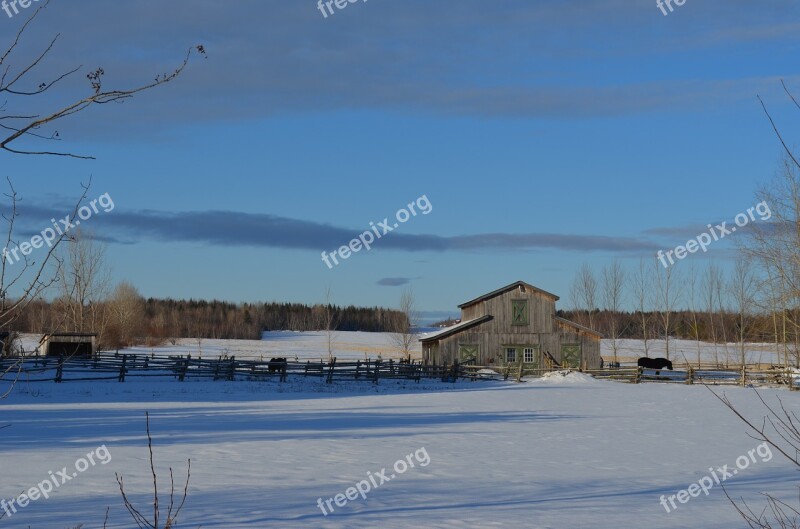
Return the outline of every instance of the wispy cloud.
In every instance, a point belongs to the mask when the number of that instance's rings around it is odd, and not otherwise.
[[[389,277],[385,278],[382,278],[376,282],[377,285],[382,286],[387,286],[392,287],[403,286],[410,283],[412,280],[412,278],[400,277]]]
[[[219,246],[254,247],[266,247],[290,249],[328,250],[340,246],[342,241],[351,239],[359,234],[361,230],[268,214],[257,214],[227,211],[212,211],[171,213],[151,210],[125,211],[118,208],[111,214],[93,219],[92,227],[102,236],[111,241],[131,241],[196,242]],[[380,239],[380,249],[414,252],[423,251],[447,252],[456,251],[558,249],[564,250],[621,252],[654,251],[659,247],[652,242],[641,238],[549,233],[493,233],[446,236],[424,234],[390,233]],[[62,213],[63,208],[27,205],[22,210],[26,220],[38,218],[43,222]],[[35,230],[35,223],[28,228]]]

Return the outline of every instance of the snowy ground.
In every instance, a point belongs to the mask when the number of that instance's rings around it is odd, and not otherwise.
[[[668,513],[659,502],[660,495],[670,496],[710,474],[709,467],[735,469],[735,461],[758,446],[732,414],[702,386],[603,383],[575,373],[515,384],[498,381],[465,382],[456,384],[399,382],[324,384],[317,380],[291,380],[287,383],[130,381],[126,382],[19,385],[8,399],[0,402],[0,442],[0,498],[12,498],[66,467],[72,473],[77,459],[105,444],[112,458],[107,464],[97,463],[56,489],[48,499],[38,499],[0,523],[0,528],[62,529],[83,522],[86,529],[101,527],[106,507],[111,507],[109,528],[135,528],[122,506],[113,473],[123,473],[128,494],[146,511],[153,509],[146,493],[151,490],[143,414],[149,410],[162,491],[171,465],[180,483],[188,458],[192,458],[192,475],[181,528],[227,528],[579,528],[583,527],[726,528],[742,526],[719,485]],[[760,504],[759,492],[770,491],[796,501],[797,473],[777,456],[768,461],[755,452],[756,461],[725,482],[729,492]],[[390,478],[395,461],[423,450],[431,460],[424,468],[414,456],[415,467],[340,508],[326,518],[317,505],[385,468]],[[749,417],[761,417],[764,411],[752,390],[730,387],[724,390]],[[780,395],[789,410],[800,411],[800,393],[769,389],[759,390],[768,400]],[[286,350],[305,347],[287,340]],[[381,348],[383,337],[371,344]]]
[[[124,350],[129,353],[161,356],[190,354],[194,357],[217,358],[223,355],[232,356],[242,359],[254,359],[276,357],[287,357],[291,359],[310,360],[328,359],[328,336],[326,332],[271,331],[263,333],[263,340],[177,339],[175,345],[168,342],[156,347],[134,347]],[[404,357],[395,335],[391,333],[376,333],[337,331],[332,334],[333,355],[340,359],[358,359],[375,358],[379,355],[385,359],[394,358],[398,359]],[[24,334],[21,339],[25,351],[35,351],[41,335]],[[421,343],[414,341],[412,356],[421,359]]]

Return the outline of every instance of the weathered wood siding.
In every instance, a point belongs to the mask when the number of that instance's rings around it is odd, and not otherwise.
[[[516,334],[545,333],[551,333],[553,328],[553,316],[555,312],[555,300],[551,297],[528,289],[522,294],[518,288],[505,293],[462,309],[462,321],[470,320],[489,314],[494,317],[488,330],[490,332],[500,332]],[[523,299],[528,300],[529,314],[529,325],[512,325],[512,300]]]

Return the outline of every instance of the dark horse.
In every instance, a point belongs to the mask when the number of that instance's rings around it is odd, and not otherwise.
[[[673,371],[673,366],[671,361],[665,358],[656,358],[640,357],[637,362],[637,365],[640,367],[656,370],[656,375],[658,375],[660,370],[666,368]]]
[[[269,373],[274,373],[283,370],[287,365],[287,358],[271,358],[268,364],[268,369]]]

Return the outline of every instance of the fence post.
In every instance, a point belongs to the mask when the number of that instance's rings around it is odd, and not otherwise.
[[[742,387],[746,387],[746,365],[742,363],[741,378],[741,385]]]
[[[373,382],[378,385],[379,379],[379,372],[380,370],[381,360],[375,360],[374,364],[373,365]]]
[[[523,374],[523,362],[521,357],[520,359],[518,368],[518,372],[516,382],[521,382]]]
[[[687,371],[686,384],[691,385],[694,383],[694,370],[692,366],[688,366]]]
[[[118,382],[123,382],[125,381],[125,377],[127,360],[127,354],[123,354],[122,366],[121,364],[118,380]]]
[[[634,383],[637,384],[640,382],[640,378],[642,374],[643,368],[638,366],[635,374],[634,377]]]
[[[63,369],[64,359],[63,355],[60,355],[59,357],[56,375],[55,379],[55,383],[61,383],[63,378]]]
[[[288,375],[287,376],[288,361],[282,364],[281,371],[280,382],[282,383],[287,381]]]
[[[182,366],[179,369],[179,374],[178,378],[180,382],[184,382],[186,374],[188,370],[189,365],[191,358],[191,354],[188,354],[186,359],[182,362]]]
[[[228,370],[228,375],[227,380],[231,381],[235,380],[235,366],[236,368],[235,359],[235,355],[230,357],[230,364]]]
[[[327,380],[326,382],[329,384],[333,383],[333,375],[336,363],[336,357],[333,357],[329,365]]]

